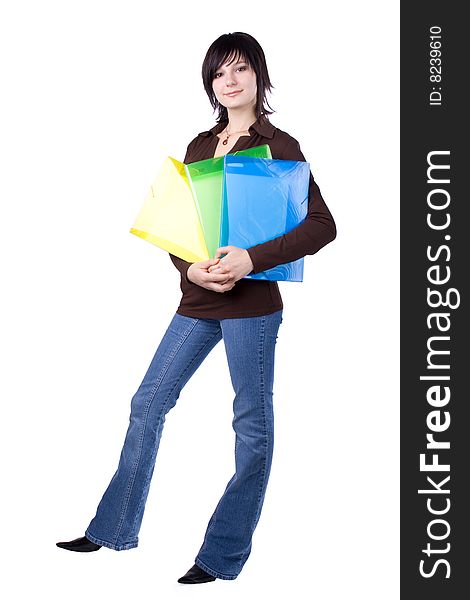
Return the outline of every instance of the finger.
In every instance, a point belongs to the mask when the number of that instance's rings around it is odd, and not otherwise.
[[[226,254],[232,250],[233,248],[233,246],[227,246],[223,247],[219,247],[216,251],[215,257],[219,258],[221,254]]]
[[[204,261],[201,261],[197,264],[202,268],[207,268],[212,265],[217,264],[218,261],[219,263],[219,259],[216,259],[212,258]]]
[[[223,274],[227,275],[230,271],[226,268],[222,266],[218,266],[213,268],[209,271],[208,269],[208,273],[213,274]]]
[[[197,263],[196,263],[199,268],[207,268],[212,264],[209,259],[204,261],[200,261]]]
[[[217,266],[213,266],[215,267],[211,267],[207,270],[211,273],[215,272],[220,273],[226,272],[226,271],[223,267]]]
[[[207,284],[207,289],[212,290],[210,291],[220,292],[224,291],[223,288],[223,284],[213,282],[208,285]]]
[[[232,286],[225,284],[214,284],[213,291],[220,292],[218,293],[223,293],[231,290],[234,286],[232,284]]]
[[[233,279],[227,279],[223,280],[215,281],[211,282],[219,289],[223,289],[226,290],[230,289],[234,286],[236,282],[233,281]]]
[[[210,276],[207,281],[219,283],[229,281],[230,277],[229,279],[226,274],[217,272],[214,272],[209,274]]]

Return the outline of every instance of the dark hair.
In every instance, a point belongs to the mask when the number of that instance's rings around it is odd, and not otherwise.
[[[231,62],[238,60],[245,60],[256,73],[257,85],[257,99],[255,109],[257,119],[262,114],[271,114],[275,111],[267,109],[271,107],[267,101],[266,93],[274,88],[270,81],[264,53],[262,48],[255,38],[244,32],[235,32],[222,35],[212,43],[207,52],[202,67],[202,77],[204,87],[214,111],[218,108],[217,122],[228,119],[227,108],[221,105],[217,99],[213,90],[212,85],[216,71],[232,57]]]

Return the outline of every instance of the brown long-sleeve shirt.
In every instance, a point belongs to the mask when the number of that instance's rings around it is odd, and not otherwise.
[[[220,319],[258,316],[272,313],[283,308],[283,304],[277,281],[240,279],[231,290],[222,293],[204,288],[190,281],[187,277],[187,270],[191,263],[170,254],[170,258],[180,273],[182,297],[177,312],[181,315],[198,318]],[[336,237],[336,227],[332,216],[322,197],[318,186],[310,172],[309,194],[307,215],[304,221],[290,232],[247,249],[254,267],[252,273],[256,274],[280,264],[287,263],[315,253]],[[250,135],[240,137],[230,151],[231,152],[265,144],[269,144],[273,159],[305,161],[305,158],[296,139],[272,124],[266,116],[261,115],[248,131]],[[214,157],[219,139],[217,135],[227,125],[227,121],[219,123],[209,130],[199,133],[188,145],[184,163],[189,163]]]

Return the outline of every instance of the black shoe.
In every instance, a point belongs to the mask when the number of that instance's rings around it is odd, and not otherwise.
[[[90,552],[99,550],[102,546],[94,543],[84,536],[84,537],[77,538],[71,541],[65,542],[57,542],[56,545],[61,548],[73,551],[80,552]]]
[[[194,584],[214,581],[217,578],[209,574],[194,564],[194,566],[182,577],[177,581],[180,583]]]

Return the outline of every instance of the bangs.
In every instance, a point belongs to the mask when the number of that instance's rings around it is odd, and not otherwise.
[[[214,62],[216,65],[214,69],[214,73],[225,64],[228,63],[229,65],[235,62],[246,62],[251,68],[252,64],[245,52],[242,48],[228,48],[224,50],[222,49],[214,55]]]

